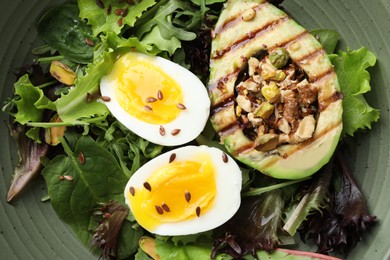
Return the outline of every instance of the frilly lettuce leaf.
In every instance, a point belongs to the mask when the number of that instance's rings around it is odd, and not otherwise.
[[[19,79],[15,84],[15,95],[17,100],[14,102],[17,108],[17,112],[15,115],[15,120],[21,124],[25,124],[29,122],[35,122],[41,120],[44,109],[48,109],[55,110],[54,103],[49,100],[44,94],[42,90],[32,85],[28,75],[26,74]]]
[[[137,3],[133,5],[129,5],[126,1],[122,1],[120,4],[119,1],[105,0],[101,0],[105,8],[100,8],[96,3],[96,1],[86,0],[78,0],[78,4],[80,11],[80,18],[88,20],[88,24],[92,26],[92,30],[95,37],[100,33],[113,31],[116,34],[120,34],[122,28],[126,25],[130,26],[130,27],[134,26],[136,20],[141,16],[144,11],[156,4],[156,0],[147,0],[137,1]],[[128,8],[128,13],[123,19],[122,25],[118,25],[118,20],[122,17],[115,14],[115,9],[125,9]],[[107,14],[107,9],[111,4],[111,10],[110,14]]]
[[[330,55],[330,58],[337,74],[341,90],[343,94],[343,135],[348,135],[353,136],[356,131],[360,129],[371,129],[371,125],[379,119],[379,110],[372,108],[367,102],[363,95],[365,93],[371,90],[370,81],[370,75],[366,68],[374,66],[376,62],[376,56],[365,47],[356,50],[344,52],[340,50],[337,54]]]
[[[89,64],[84,75],[78,78],[75,83],[75,86],[68,94],[64,95],[55,102],[58,113],[62,121],[70,123],[83,118],[89,118],[95,116],[107,116],[109,113],[107,107],[101,103],[96,101],[88,101],[87,96],[98,92],[100,80],[103,76],[108,74],[111,70],[118,54],[125,51],[129,51],[132,49],[136,49],[141,52],[146,52],[150,49],[149,46],[140,43],[138,39],[134,37],[128,39],[120,38],[112,32],[102,36],[102,43],[97,48],[94,54],[94,59],[93,63]]]

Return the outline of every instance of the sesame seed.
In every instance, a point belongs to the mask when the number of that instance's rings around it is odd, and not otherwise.
[[[171,135],[175,136],[179,134],[181,130],[179,129],[175,129],[171,131]]]
[[[148,191],[151,191],[151,187],[149,183],[148,182],[144,182],[143,185]]]
[[[134,196],[135,196],[135,188],[131,186],[129,189],[131,195]]]
[[[158,214],[162,215],[164,212],[164,211],[160,206],[156,205],[155,207]]]
[[[196,214],[199,218],[201,212],[201,208],[198,206],[196,209]]]
[[[176,154],[174,153],[172,153],[169,158],[169,163],[171,163],[175,160],[176,156]]]
[[[187,191],[185,193],[185,198],[187,202],[190,202],[191,198],[191,193]]]

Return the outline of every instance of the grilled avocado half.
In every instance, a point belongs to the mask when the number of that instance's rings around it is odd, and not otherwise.
[[[317,39],[280,9],[264,0],[228,0],[214,29],[210,62],[210,77],[208,86],[212,107],[210,118],[213,126],[229,152],[240,161],[272,177],[282,179],[298,179],[312,175],[329,161],[338,143],[342,129],[342,99],[336,74],[325,51]],[[274,56],[279,52],[284,53],[284,60],[280,65],[280,57]],[[305,96],[315,96],[315,100],[306,101]],[[265,89],[273,89],[269,98]]]

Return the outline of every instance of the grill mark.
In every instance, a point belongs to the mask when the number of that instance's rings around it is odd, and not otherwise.
[[[272,21],[271,21],[263,26],[263,27],[259,28],[254,31],[248,32],[245,36],[231,44],[231,45],[222,50],[216,51],[211,58],[214,59],[218,59],[222,58],[225,54],[242,46],[247,44],[247,43],[267,32],[272,30],[276,27],[281,26],[279,25],[291,19],[287,16],[287,15],[282,17],[276,20]]]
[[[237,23],[241,22],[243,13],[239,13],[235,16],[233,16],[226,20],[225,21],[222,25],[216,28],[215,28],[214,32],[216,35],[233,26]],[[264,7],[264,6],[269,3],[265,2],[251,8],[256,11],[257,11]],[[246,11],[245,9],[244,12]]]
[[[221,102],[217,104],[212,107],[210,113],[210,117],[231,106],[234,105],[235,99],[235,98],[234,94],[228,97],[227,97]]]
[[[304,37],[310,34],[309,33],[307,30],[306,30],[301,33],[297,35],[293,35],[295,36],[281,43],[274,47],[282,47],[287,49],[288,47],[296,42],[298,42]]]
[[[335,73],[333,68],[331,67],[329,67],[329,69],[320,74],[316,76],[311,78],[310,81],[310,83],[318,83],[316,82],[320,81],[325,78],[333,74],[334,73]]]
[[[241,130],[241,128],[238,122],[236,121],[235,121],[226,126],[219,131],[218,132],[219,136],[221,137],[228,136],[239,130]]]
[[[297,63],[301,63],[306,60],[312,59],[320,55],[325,53],[324,49],[322,48],[324,47],[319,47],[319,48],[308,54],[299,58],[300,59],[294,59],[294,62]]]
[[[319,109],[321,112],[327,109],[328,106],[334,102],[339,101],[337,100],[343,99],[343,95],[342,93],[337,91],[338,92],[333,93],[333,95],[328,98],[324,100],[319,103]]]
[[[266,163],[262,168],[266,169],[272,166],[276,163],[282,158],[285,159],[287,158],[296,152],[308,146],[318,139],[322,137],[330,132],[336,128],[340,126],[341,122],[327,127],[326,129],[316,136],[316,139],[312,138],[309,140],[303,142],[294,146],[294,149],[291,149],[286,153],[279,155],[281,156],[275,157]],[[249,150],[244,150],[244,152],[248,152],[252,150],[253,149]],[[235,150],[238,151],[242,148],[241,147],[237,149]]]

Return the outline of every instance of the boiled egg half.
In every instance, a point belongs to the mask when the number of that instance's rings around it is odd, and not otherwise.
[[[193,74],[183,67],[166,59],[135,52],[130,52],[121,56],[115,63],[111,72],[100,80],[100,89],[103,100],[114,117],[133,132],[151,142],[166,146],[181,145],[194,139],[201,133],[208,119],[210,107],[210,100],[206,89],[202,82]]]
[[[186,146],[168,152],[153,159],[141,167],[129,180],[124,192],[125,200],[138,223],[149,232],[161,235],[184,235],[197,233],[213,229],[221,225],[230,219],[239,208],[241,199],[240,195],[242,178],[240,169],[235,161],[219,149],[205,146]]]

